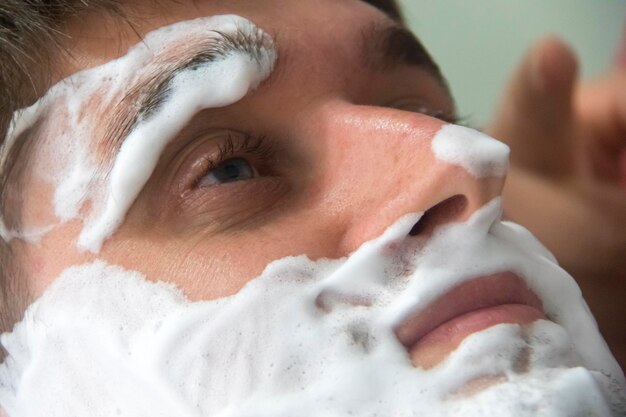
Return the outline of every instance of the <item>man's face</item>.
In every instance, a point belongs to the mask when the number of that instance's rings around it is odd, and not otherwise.
[[[61,64],[61,78],[72,76],[57,93],[45,97],[33,129],[37,136],[23,181],[21,238],[12,241],[35,296],[40,296],[62,272],[75,265],[88,265],[81,303],[66,302],[67,306],[87,309],[69,316],[88,325],[72,327],[63,318],[50,348],[66,353],[67,340],[84,342],[79,332],[107,326],[112,317],[142,310],[157,336],[146,343],[143,333],[115,353],[145,365],[142,354],[131,353],[141,343],[165,369],[178,361],[191,361],[178,368],[198,373],[200,380],[213,373],[230,379],[209,381],[220,401],[239,403],[239,396],[249,386],[238,375],[259,377],[270,396],[277,387],[295,389],[289,378],[316,383],[326,405],[334,403],[332,386],[342,390],[355,380],[363,390],[354,404],[377,398],[366,393],[371,374],[389,369],[380,386],[381,399],[400,408],[399,396],[411,407],[415,387],[439,400],[505,381],[504,388],[481,398],[492,405],[499,392],[515,402],[520,391],[517,378],[540,364],[540,372],[521,381],[531,387],[536,376],[546,386],[557,380],[578,387],[594,386],[590,374],[566,373],[553,379],[551,370],[579,366],[581,357],[615,387],[622,381],[571,280],[526,232],[499,222],[499,203],[508,152],[505,146],[461,127],[445,126],[455,113],[442,79],[417,42],[381,12],[359,0],[196,2],[128,9],[132,27],[89,14],[69,23],[71,59]],[[274,40],[259,35],[257,45],[273,52],[245,61],[202,62],[202,37],[194,35],[194,27],[216,24],[223,39],[234,35],[222,23],[234,17],[188,22],[196,17],[242,15]],[[151,281],[171,281],[192,301],[226,299],[177,311],[187,301],[169,300],[158,285],[136,295],[135,276],[98,261],[136,271]],[[103,239],[80,246],[86,230],[107,216],[108,203],[119,204],[137,183],[137,195]],[[304,254],[313,261],[351,256],[346,260],[294,266],[288,258],[240,292],[274,260]],[[55,287],[32,313],[55,319],[65,314],[55,311]],[[109,304],[124,306],[101,320],[90,321],[90,309]],[[227,80],[255,78],[245,65],[262,67],[274,65],[255,84]],[[508,324],[478,338],[458,349],[463,338],[497,324]],[[191,387],[198,400],[218,409],[202,384]],[[273,359],[284,364],[292,355],[299,357],[274,379]],[[5,341],[18,344],[37,333],[18,330]],[[93,179],[84,178],[86,160],[97,161]],[[319,284],[298,275],[304,270],[326,277]],[[567,334],[576,328],[576,342],[588,338],[577,353]],[[194,95],[198,74],[210,74],[196,87],[217,93]],[[567,402],[552,401],[549,406],[569,416]],[[263,359],[269,349],[264,340],[280,340],[279,349]],[[297,277],[293,282],[278,273],[286,264]],[[178,32],[158,29],[185,20]],[[459,371],[466,377],[462,384],[450,385]],[[106,370],[107,356],[92,355]],[[411,363],[422,371],[435,367],[434,374],[417,374]],[[121,335],[129,331],[125,325],[110,327]],[[606,406],[590,397],[589,409]],[[229,359],[244,367],[231,373]],[[150,95],[141,90],[151,85],[160,93]],[[309,365],[322,371],[305,377]],[[152,154],[155,169],[144,169]],[[175,116],[192,109],[188,120]],[[487,351],[501,358],[492,364]],[[150,391],[152,381],[138,386]],[[100,187],[110,194],[102,201]],[[196,63],[176,69],[180,62]],[[96,337],[95,350],[104,349]],[[145,174],[145,184],[135,180]]]
[[[62,78],[123,56],[145,34],[166,25],[195,18],[233,13],[246,17],[274,39],[278,57],[271,75],[256,89],[232,105],[200,111],[170,139],[151,176],[117,230],[96,254],[77,247],[77,241],[95,201],[85,201],[75,218],[61,220],[54,214],[55,190],[45,174],[66,168],[45,165],[48,159],[64,159],[64,149],[87,143],[104,170],[110,170],[120,142],[111,138],[122,123],[119,114],[132,112],[135,104],[125,98],[138,88],[133,82],[114,93],[92,81],[86,83],[92,90],[81,101],[82,112],[94,120],[85,126],[91,139],[72,132],[69,143],[62,143],[57,132],[73,131],[65,109],[73,106],[65,99],[52,99],[51,111],[41,117],[42,127],[36,136],[47,138],[42,150],[30,162],[32,174],[27,182],[21,226],[45,231],[39,243],[14,240],[36,297],[67,267],[99,259],[145,274],[150,280],[166,280],[177,284],[191,300],[207,300],[233,295],[275,259],[304,254],[313,259],[342,258],[377,236],[405,214],[430,212],[413,239],[427,237],[437,225],[461,221],[501,193],[503,175],[477,177],[461,166],[440,160],[432,152],[432,139],[455,111],[443,80],[416,40],[388,17],[362,1],[292,1],[277,3],[272,1],[248,2],[215,1],[165,5],[156,14],[129,8],[128,15],[143,13],[129,25],[108,22],[99,13],[69,22],[71,58],[61,65]],[[161,72],[178,59],[188,59],[197,39],[165,43],[165,51],[147,60]],[[154,69],[138,68],[139,78],[157,77]],[[49,148],[61,149],[61,157],[50,158]],[[104,97],[118,105],[101,105]]]

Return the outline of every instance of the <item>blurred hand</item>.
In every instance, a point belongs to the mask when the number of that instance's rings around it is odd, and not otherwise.
[[[511,145],[511,169],[504,192],[504,207],[505,217],[528,227],[555,255],[563,267],[577,279],[605,337],[622,366],[626,365],[626,60],[620,60],[611,71],[599,79],[583,83],[577,83],[577,63],[573,52],[559,40],[549,37],[535,45],[527,54],[508,85],[496,118],[486,132]],[[626,56],[626,45],[620,56]]]

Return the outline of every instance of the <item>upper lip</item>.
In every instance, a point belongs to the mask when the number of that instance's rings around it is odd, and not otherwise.
[[[531,306],[543,312],[541,300],[528,287],[525,281],[513,273],[508,271],[489,275],[481,276],[467,280],[453,288],[426,307],[409,313],[395,329],[396,336],[403,345],[409,349],[416,344],[425,336],[443,323],[467,313],[485,308],[511,304],[519,304]]]

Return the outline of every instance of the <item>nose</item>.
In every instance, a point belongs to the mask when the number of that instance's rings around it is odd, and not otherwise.
[[[335,103],[318,120],[317,132],[319,141],[327,145],[324,160],[328,165],[322,170],[328,177],[324,182],[330,185],[329,198],[344,227],[339,250],[346,254],[354,251],[365,242],[378,236],[405,214],[424,213],[410,232],[410,236],[427,236],[439,225],[466,220],[477,210],[501,194],[508,161],[508,146],[468,128],[447,124],[435,118],[400,110]]]

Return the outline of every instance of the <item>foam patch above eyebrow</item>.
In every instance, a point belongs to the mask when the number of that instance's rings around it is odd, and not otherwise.
[[[102,244],[123,221],[126,213],[151,175],[164,148],[200,110],[227,106],[237,102],[270,75],[278,53],[270,37],[248,20],[237,15],[220,15],[180,22],[150,32],[124,56],[108,63],[75,74],[53,86],[33,107],[16,112],[2,155],[7,155],[13,140],[40,116],[46,114],[45,137],[38,142],[40,164],[33,168],[35,175],[56,188],[51,204],[59,224],[82,217],[85,224],[76,243],[80,249],[98,252]],[[172,67],[176,50],[189,52],[189,42],[198,42],[205,50],[181,62],[161,86],[166,89],[146,112],[139,110],[136,119],[127,121],[131,128],[109,166],[104,166],[97,151],[108,132],[102,130],[111,114],[142,79]],[[54,224],[25,224],[22,229],[52,230]],[[7,227],[2,230],[5,238],[20,237],[25,233]],[[81,213],[81,207],[90,202],[89,212]],[[124,117],[133,110],[127,108]]]

